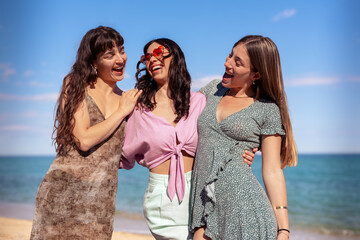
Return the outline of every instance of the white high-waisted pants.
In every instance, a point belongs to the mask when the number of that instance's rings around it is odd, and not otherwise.
[[[189,221],[191,182],[191,181],[192,171],[185,173],[185,194],[182,202],[180,204],[176,193],[171,203],[171,201],[167,194],[168,181],[169,175],[150,173],[148,187],[144,196],[143,203],[143,209],[145,218],[150,231],[157,240],[163,239],[170,240],[183,240],[192,239],[192,235],[189,232],[188,225]]]

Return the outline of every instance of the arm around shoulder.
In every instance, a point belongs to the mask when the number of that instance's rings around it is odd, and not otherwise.
[[[81,104],[77,110],[74,115],[74,125],[73,134],[77,140],[77,144],[80,150],[84,151],[88,151],[90,148],[103,141],[111,135],[127,115],[127,112],[120,111],[116,111],[109,117],[105,120],[95,125],[90,126],[90,118],[86,102],[86,99]]]

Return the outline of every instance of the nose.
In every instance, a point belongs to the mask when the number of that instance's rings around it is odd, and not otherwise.
[[[149,61],[152,62],[155,60],[157,60],[159,59],[155,57],[154,54],[151,54]]]
[[[124,62],[124,59],[122,55],[118,53],[117,55],[116,53],[116,62],[120,62],[120,63]]]
[[[225,61],[224,65],[226,68],[230,68],[231,67],[230,63],[230,59],[228,56]]]

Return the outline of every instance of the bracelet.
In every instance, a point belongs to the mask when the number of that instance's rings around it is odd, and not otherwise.
[[[286,206],[276,206],[276,209],[288,209],[288,207]]]
[[[278,229],[277,232],[283,231],[287,231],[290,235],[290,231],[287,229]]]

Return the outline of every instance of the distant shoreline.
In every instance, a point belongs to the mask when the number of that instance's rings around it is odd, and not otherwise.
[[[151,235],[148,229],[144,219],[137,214],[136,214],[132,218],[131,214],[124,214],[118,211],[115,216],[114,227],[114,232],[120,232],[133,234],[137,234],[149,236]],[[27,220],[32,221],[33,217],[34,206],[30,204],[6,203],[0,201],[0,214],[1,218],[12,219],[19,220]],[[296,227],[291,228],[291,239],[302,240],[360,240],[360,236],[332,235],[315,232],[309,230]]]

